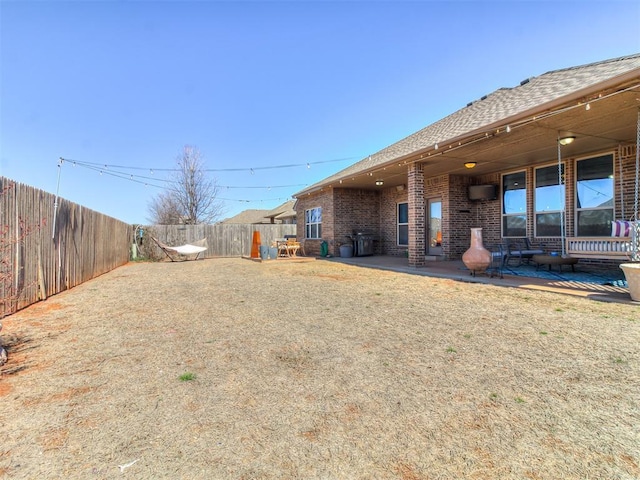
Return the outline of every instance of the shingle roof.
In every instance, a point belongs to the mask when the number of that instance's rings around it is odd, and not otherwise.
[[[290,200],[286,202],[273,209],[267,213],[266,217],[278,219],[286,218],[291,217],[295,217],[296,213],[294,209],[295,200]]]
[[[270,223],[270,220],[267,218],[268,210],[249,209],[241,212],[234,216],[227,219],[221,221],[220,223],[231,224],[255,224]]]
[[[543,111],[546,105],[585,90],[592,89],[602,83],[640,68],[640,53],[585,65],[550,71],[539,76],[530,78],[513,88],[501,88],[444,118],[315,184],[296,194],[295,196],[346,177],[382,166],[418,151],[432,147],[436,144],[456,140],[484,129],[498,122],[505,121],[536,109]]]

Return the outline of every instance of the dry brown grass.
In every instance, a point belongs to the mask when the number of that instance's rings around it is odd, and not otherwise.
[[[640,479],[640,314],[637,306],[601,303],[567,296],[366,269],[322,261],[303,263],[272,262],[259,264],[236,258],[179,263],[131,264],[4,319],[10,360],[0,376],[0,476],[11,478],[358,479]],[[196,374],[193,381],[178,380],[186,372]]]

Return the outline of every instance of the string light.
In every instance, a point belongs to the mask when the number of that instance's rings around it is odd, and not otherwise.
[[[161,189],[171,189],[170,184],[174,181],[157,178],[151,179],[147,177],[117,171],[112,164],[110,170],[103,169],[102,164],[91,163],[89,162],[71,161],[74,166],[80,166],[98,172],[100,176],[107,175],[141,184],[146,188],[151,186]],[[281,185],[275,186],[271,185],[266,187],[260,186],[218,186],[219,188],[252,189],[266,189],[268,192],[275,188],[280,188],[303,187],[308,186],[308,184],[293,184],[289,185]],[[290,197],[281,197],[266,199],[251,200],[247,199],[239,199],[216,197],[222,201],[249,203],[258,202],[258,203],[279,201],[280,202],[287,201],[291,199]],[[136,179],[148,179],[156,181],[168,183],[169,185],[159,185]],[[62,166],[64,159],[60,158],[58,167]],[[137,167],[130,167],[137,169]]]
[[[300,167],[305,167],[309,168],[313,165],[325,164],[348,161],[362,158],[360,157],[345,157],[340,158],[293,164],[286,164],[263,166],[228,168],[212,168],[202,169],[203,172],[229,172],[248,171],[248,172],[261,170],[282,169]],[[84,165],[90,165],[100,167],[106,169],[117,169],[140,170],[149,170],[149,167],[139,167],[122,165],[100,164],[92,162],[83,162],[78,160],[68,159],[60,159],[77,163]],[[150,170],[152,171],[175,172],[180,171],[180,168],[154,168]]]

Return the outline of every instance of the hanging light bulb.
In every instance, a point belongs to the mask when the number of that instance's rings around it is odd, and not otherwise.
[[[591,107],[590,108],[590,103],[587,103],[585,107],[585,110],[589,111]]]
[[[307,168],[310,169],[311,168],[310,163],[307,163]]]
[[[438,143],[435,143],[434,148],[436,150],[438,150],[439,146],[438,147]]]
[[[506,131],[508,133],[510,133],[511,129],[512,128],[508,125],[507,124]]]

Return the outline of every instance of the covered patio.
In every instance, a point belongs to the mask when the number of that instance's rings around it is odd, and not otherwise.
[[[423,267],[410,267],[408,258],[388,255],[376,255],[359,257],[337,257],[317,258],[323,260],[357,266],[439,278],[445,278],[458,281],[489,284],[506,287],[547,291],[582,297],[600,301],[634,304],[640,304],[632,300],[625,282],[623,273],[618,267],[612,266],[605,267],[579,263],[574,270],[568,269],[550,271],[545,268],[537,268],[535,264],[511,265],[504,267],[502,276],[489,272],[473,276],[460,260],[435,261],[429,262]]]
[[[525,79],[516,87],[501,88],[417,132],[296,194],[298,201],[298,235],[315,255],[324,240],[334,256],[347,237],[358,231],[373,234],[378,240],[375,253],[407,258],[409,266],[431,268],[431,260],[458,260],[469,247],[469,228],[481,228],[485,245],[501,244],[513,238],[545,246],[546,250],[601,264],[629,260],[638,247],[630,234],[612,235],[612,223],[637,220],[640,65],[639,54],[549,72]]]

